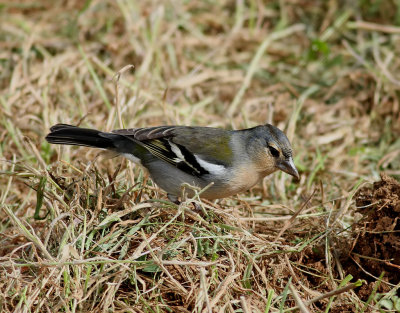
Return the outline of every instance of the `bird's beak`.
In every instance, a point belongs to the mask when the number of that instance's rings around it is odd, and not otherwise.
[[[279,162],[277,165],[278,168],[284,172],[288,173],[289,174],[298,179],[300,178],[300,176],[294,164],[292,157],[289,158]]]

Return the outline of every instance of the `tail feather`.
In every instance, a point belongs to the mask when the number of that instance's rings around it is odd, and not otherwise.
[[[115,148],[115,146],[112,139],[102,136],[103,132],[97,130],[78,127],[66,124],[58,124],[50,127],[50,132],[45,138],[49,143],[56,144],[60,144],[73,145],[93,147],[107,149],[111,149]]]

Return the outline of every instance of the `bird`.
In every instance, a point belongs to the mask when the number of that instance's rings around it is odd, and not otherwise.
[[[182,184],[187,184],[204,189],[199,197],[210,200],[229,197],[249,189],[266,176],[276,171],[280,170],[289,174],[299,180],[299,173],[294,163],[292,148],[287,136],[278,128],[270,124],[266,124],[246,129],[236,130],[227,130],[219,128],[194,126],[162,126],[124,129],[119,129],[108,132],[65,124],[56,124],[50,128],[50,132],[45,138],[50,144],[72,145],[92,147],[110,150],[142,166],[147,169],[152,179],[159,187],[167,192],[168,199],[177,204],[182,193]],[[188,190],[188,195],[192,196],[196,193],[192,190]]]

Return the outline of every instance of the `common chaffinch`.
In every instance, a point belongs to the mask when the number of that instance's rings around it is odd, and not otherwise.
[[[281,170],[299,179],[299,174],[293,162],[291,145],[285,134],[276,127],[269,124],[262,125],[247,129],[233,131],[207,127],[171,126],[165,126],[142,128],[121,129],[107,132],[64,124],[57,124],[51,128],[46,138],[49,143],[86,146],[111,150],[145,167],[156,184],[167,192],[168,198],[176,203],[181,193],[181,185],[185,183],[202,188],[214,183],[200,195],[204,198],[209,199],[224,198],[251,188],[262,178],[278,170]]]

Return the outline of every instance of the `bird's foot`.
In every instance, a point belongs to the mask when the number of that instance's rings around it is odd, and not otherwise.
[[[179,201],[177,196],[171,194],[167,194],[168,199],[173,203],[177,205],[180,205],[181,202]]]

